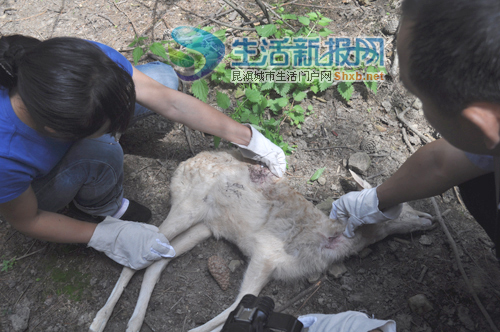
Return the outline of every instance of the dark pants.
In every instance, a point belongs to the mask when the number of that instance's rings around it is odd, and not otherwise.
[[[497,222],[497,215],[495,185],[494,173],[493,172],[468,181],[460,185],[459,184],[460,193],[467,208],[472,215],[483,228],[491,239],[495,242],[495,226]],[[495,243],[496,247],[500,249],[500,243]]]

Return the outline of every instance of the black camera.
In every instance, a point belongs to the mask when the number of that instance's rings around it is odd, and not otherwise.
[[[235,310],[231,312],[222,329],[221,332],[302,332],[303,324],[291,315],[273,312],[274,308],[274,301],[270,298],[265,296],[261,297],[256,297],[250,294],[246,294],[242,299]]]

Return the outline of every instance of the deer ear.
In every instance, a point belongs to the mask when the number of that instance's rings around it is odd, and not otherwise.
[[[462,116],[478,128],[482,132],[485,145],[487,149],[494,149],[500,142],[500,106],[492,103],[475,103],[468,107],[462,111]]]

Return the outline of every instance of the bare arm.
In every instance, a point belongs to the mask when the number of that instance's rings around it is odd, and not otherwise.
[[[429,144],[421,148],[406,161],[397,172],[381,185],[377,189],[377,194],[379,201],[379,208],[381,211],[385,209],[407,201],[425,198],[440,194],[450,188],[454,186],[484,174],[489,173],[474,165],[466,156],[464,152],[456,148],[442,138]]]
[[[221,137],[231,142],[244,145],[248,145],[252,134],[249,128],[235,121],[198,99],[166,87],[134,68],[133,73],[133,78],[136,89],[137,102],[163,116],[173,121],[182,123],[193,129]]]
[[[28,236],[39,239],[53,242],[66,243],[88,243],[94,232],[97,225],[95,224],[76,220],[60,214],[38,210],[37,199],[31,187],[18,197],[8,202],[0,204],[0,213],[15,229]]]

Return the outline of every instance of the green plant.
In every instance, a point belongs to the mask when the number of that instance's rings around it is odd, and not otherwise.
[[[2,265],[1,272],[7,272],[11,269],[12,269],[16,261],[16,260],[15,256],[13,259],[7,260],[3,259]]]
[[[319,179],[319,178],[322,174],[326,168],[327,167],[323,167],[323,168],[318,169],[309,180],[308,183],[309,184],[310,184],[315,181]]]

